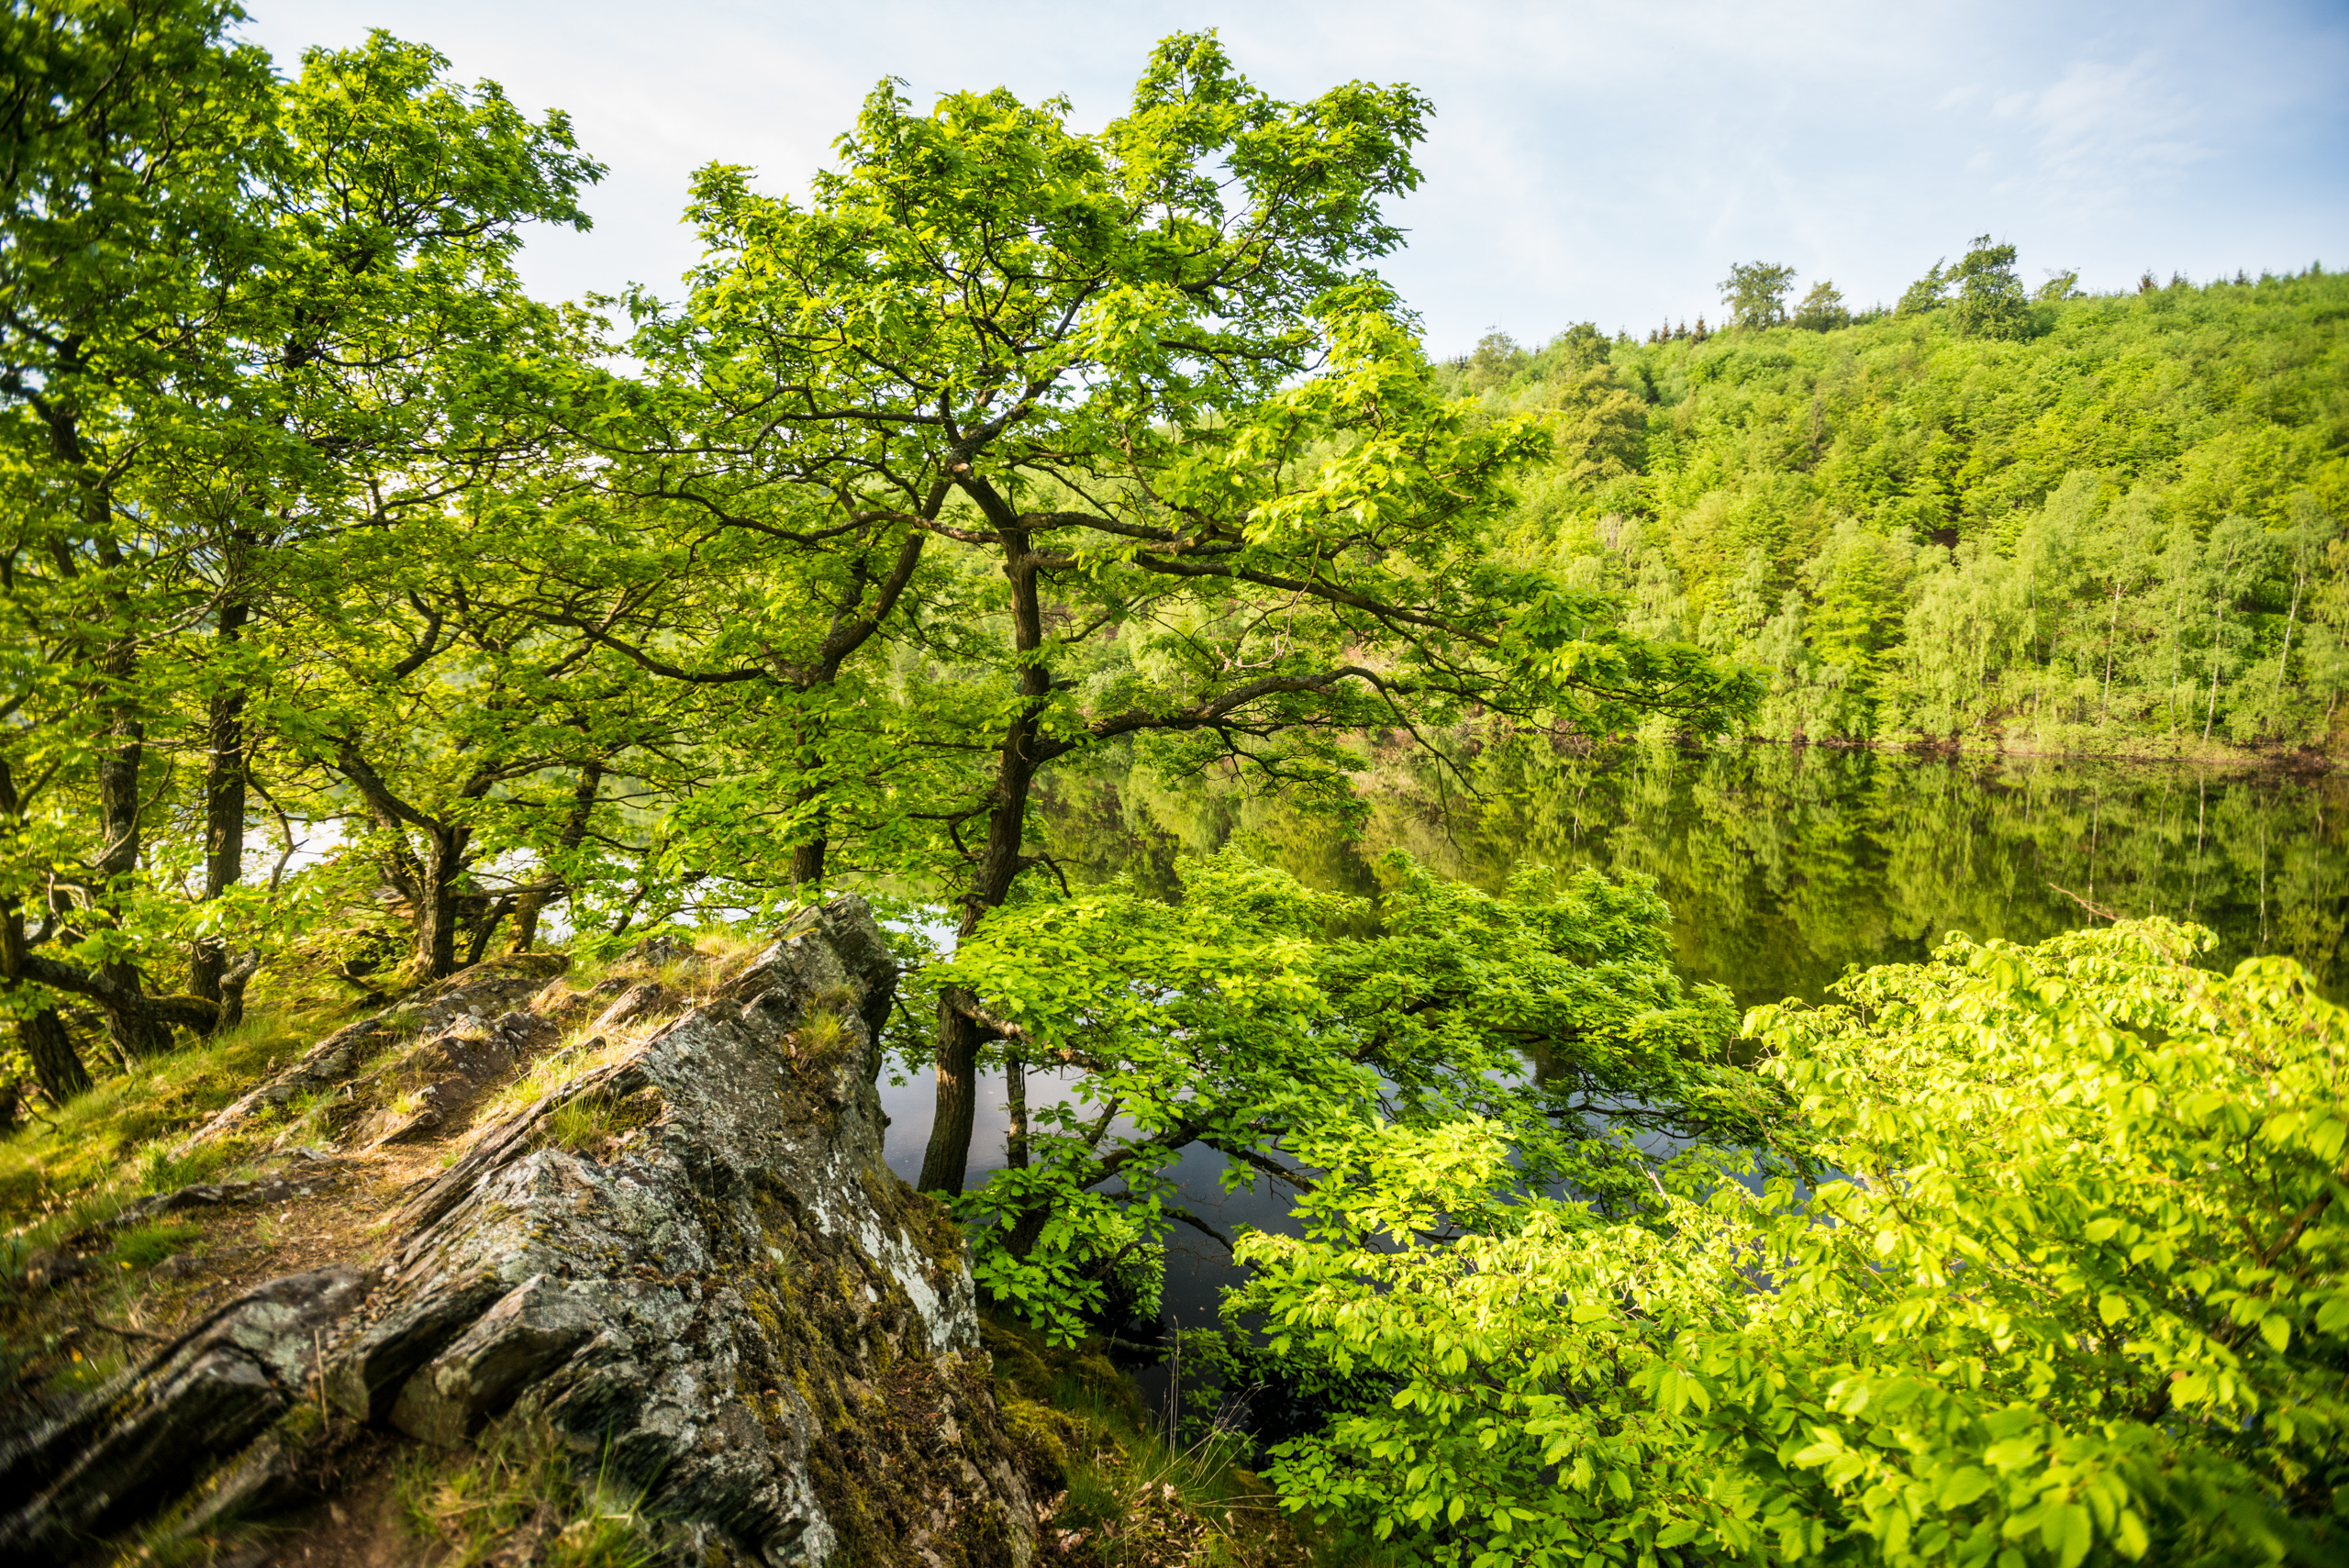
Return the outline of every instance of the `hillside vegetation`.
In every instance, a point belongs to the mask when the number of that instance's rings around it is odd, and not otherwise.
[[[1525,484],[1516,548],[1585,585],[1623,593],[1635,630],[1693,642],[1766,671],[1770,689],[1753,724],[1766,737],[1948,742],[2040,751],[2165,752],[2335,744],[2349,668],[2349,545],[2340,528],[2349,500],[2349,278],[2314,269],[2304,273],[2022,302],[1998,337],[1963,318],[1958,301],[1820,331],[1792,324],[1641,343],[1576,328],[1533,353],[1496,334],[1444,373],[1492,410],[1541,414],[1557,439],[1554,457]]]

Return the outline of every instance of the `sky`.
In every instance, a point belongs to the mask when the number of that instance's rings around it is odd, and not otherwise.
[[[1379,266],[1422,317],[1431,352],[1462,353],[1493,328],[1534,346],[1580,319],[1609,331],[1720,315],[1719,283],[1739,261],[1791,264],[1802,287],[1831,279],[1854,306],[1896,299],[1907,284],[1983,232],[2017,246],[2025,282],[2076,268],[2087,289],[2131,288],[2144,271],[2195,279],[2349,261],[2349,4],[1765,4],[1753,0],[1403,4],[1379,0],[1093,4],[642,0],[250,0],[244,33],[293,70],[306,46],[354,44],[375,26],[440,50],[461,80],[494,80],[529,112],[568,111],[583,149],[610,169],[587,199],[595,231],[534,235],[522,267],[535,292],[560,299],[640,283],[673,297],[698,247],[681,217],[689,171],[712,161],[753,166],[762,189],[800,195],[876,81],[896,76],[918,105],[945,92],[1008,86],[1029,101],[1064,94],[1082,129],[1115,117],[1154,40],[1174,30],[1216,28],[1240,71],[1275,95],[1302,99],[1345,81],[1409,82],[1435,103],[1419,190],[1393,207],[1409,245]]]

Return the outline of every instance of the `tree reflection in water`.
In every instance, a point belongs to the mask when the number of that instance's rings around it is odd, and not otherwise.
[[[1944,756],[1763,744],[1698,751],[1633,745],[1576,754],[1525,736],[1482,748],[1451,771],[1419,756],[1380,762],[1357,778],[1359,802],[1350,817],[1275,798],[1249,798],[1214,781],[1163,782],[1134,767],[1066,780],[1044,806],[1046,837],[1070,875],[1096,881],[1124,873],[1174,895],[1179,854],[1210,852],[1233,839],[1317,886],[1371,892],[1375,854],[1399,846],[1442,872],[1495,889],[1524,861],[1653,876],[1674,910],[1679,960],[1692,976],[1725,983],[1745,1006],[1797,995],[1815,1001],[1846,967],[1920,959],[1949,930],[2027,943],[2096,919],[2089,907],[2126,916],[2158,914],[2201,923],[2218,934],[2215,965],[2266,952],[2295,956],[2336,1000],[2349,984],[2349,782],[2336,774],[2086,759]]]

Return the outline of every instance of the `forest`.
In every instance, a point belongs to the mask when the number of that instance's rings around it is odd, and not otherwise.
[[[2341,345],[2349,282],[2320,269],[2200,284],[2145,277],[2132,294],[2086,296],[2066,275],[2027,295],[2011,248],[1982,240],[1946,286],[1935,268],[1892,310],[1839,326],[1840,302],[1786,316],[1783,295],[1750,302],[1727,330],[1641,343],[1580,325],[1531,353],[1497,333],[1442,371],[1450,390],[1549,424],[1555,449],[1524,483],[1507,548],[1575,584],[1617,594],[1641,635],[1687,640],[1765,673],[1769,692],[1750,723],[1755,734],[2075,753],[2169,756],[2243,748],[2336,750],[2349,597],[2343,440],[2349,393]],[[2005,320],[1968,322],[1966,289],[2010,306]]]
[[[2088,295],[1983,237],[1876,311],[1761,261],[1731,268],[1720,328],[1484,342],[1442,361],[1380,272],[1434,106],[1408,85],[1352,83],[1293,102],[1252,84],[1211,32],[1163,39],[1104,128],[996,88],[918,104],[884,81],[798,199],[719,163],[679,193],[701,261],[614,298],[535,299],[516,263],[535,228],[589,228],[599,164],[559,110],[536,118],[427,46],[383,34],[279,68],[221,0],[41,0],[7,8],[0,60],[0,1550],[28,1561],[262,1562],[389,1474],[419,1563],[918,1561],[890,1489],[966,1471],[1008,1522],[952,1536],[955,1562],[2332,1562],[2349,1538],[2349,1196],[2336,791],[2297,804],[2107,783],[1992,821],[1885,772],[1872,834],[1906,822],[1899,866],[1787,870],[1820,743],[1983,757],[2177,758],[2322,775],[2349,668],[2349,282],[2321,270]],[[1207,1236],[1236,1266],[1220,1328],[1163,1341],[1195,1398],[1154,1436],[1116,1376],[1069,1389],[1153,1324],[1174,1232]],[[203,1417],[210,1504],[139,1480],[225,1323],[268,1320],[267,1397]],[[1746,867],[1812,888],[1776,946],[1810,954],[1802,999],[1674,918],[1737,903]],[[384,1319],[427,1255],[555,1195],[480,1293]],[[877,1073],[930,1085],[918,1175],[879,1176]],[[621,1395],[593,1357],[650,1337],[702,1357],[696,1378]],[[1174,1175],[1196,1155],[1288,1218],[1231,1232]],[[813,1455],[762,1493],[707,1457],[732,1442]],[[2038,833],[2054,865],[2086,828],[2085,885],[2060,888],[2000,846]],[[756,1151],[804,1136],[856,1152],[820,1184]],[[525,1267],[596,1202],[610,1257]],[[1596,791],[1648,835],[1598,856],[1574,827]],[[894,1359],[952,1311],[978,1312],[933,1377]],[[843,1373],[855,1301],[914,1304]],[[707,1443],[667,1447],[692,1399],[724,1397]],[[984,1341],[996,1381],[930,1411]],[[717,1318],[626,1318],[662,1290]],[[1948,935],[1995,906],[2016,940]]]

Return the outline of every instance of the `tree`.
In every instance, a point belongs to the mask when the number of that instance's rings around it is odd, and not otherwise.
[[[1511,336],[1495,328],[1481,338],[1467,362],[1467,384],[1479,393],[1502,387],[1524,363],[1528,355]]]
[[[1945,273],[1940,259],[1925,275],[1909,286],[1896,306],[1895,315],[1904,317],[1924,314],[1942,307],[1947,301],[1947,293],[1953,274]]]
[[[1822,280],[1814,284],[1797,307],[1791,322],[1797,327],[1814,331],[1829,331],[1851,325],[1851,314],[1839,292],[1830,280]]]
[[[1225,1154],[1227,1190],[1265,1179],[1307,1193],[1321,1179],[1295,1152],[1355,1138],[1382,1122],[1423,1129],[1477,1118],[1510,1128],[1524,1180],[1564,1184],[1603,1214],[1639,1215],[1652,1207],[1658,1167],[1625,1133],[1678,1147],[1747,1148],[1771,1137],[1772,1099],[1725,1054],[1735,1031],[1726,992],[1682,983],[1669,962],[1667,911],[1648,886],[1522,867],[1500,898],[1436,878],[1398,853],[1380,864],[1385,889],[1375,901],[1309,894],[1286,874],[1227,853],[1184,865],[1180,904],[1119,887],[1005,908],[932,976],[977,996],[993,1026],[1036,1059],[1081,1070],[1068,1095],[1041,1117],[1014,1162],[961,1204],[979,1221],[974,1266],[985,1287],[1061,1337],[1078,1337],[1113,1258],[1158,1244],[1172,1220],[1219,1234],[1177,1202],[1169,1169],[1193,1143]]]
[[[1731,306],[1731,325],[1744,329],[1763,329],[1786,322],[1785,301],[1797,273],[1788,266],[1755,261],[1732,265],[1729,277],[1719,285],[1722,300]]]
[[[1590,321],[1572,325],[1553,338],[1544,351],[1553,369],[1562,368],[1577,372],[1586,372],[1609,362],[1613,343]]]
[[[1291,1505],[1372,1528],[1432,1562],[1570,1562],[1626,1543],[1666,1562],[1836,1560],[2230,1562],[2331,1560],[2340,1552],[2349,1336],[2349,1215],[2335,1199],[2349,1129],[2342,1079],[2349,1015],[2316,997],[2289,961],[2255,959],[2220,977],[2192,962],[2208,933],[2146,921],[2064,936],[2032,949],[1954,940],[1926,966],[1884,966],[1843,982],[1842,1006],[1760,1008],[1747,1022],[1838,1176],[1804,1195],[1785,1182],[1660,1199],[1661,1223],[1620,1222],[1524,1189],[1502,1129],[1473,1123],[1390,1130],[1304,1153],[1328,1174],[1300,1203],[1306,1237],[1251,1236],[1240,1251],[1259,1273],[1227,1310],[1264,1315],[1276,1350],[1384,1380],[1388,1396],[1280,1449],[1269,1473]]]
[[[540,906],[568,883],[548,879],[544,858],[551,848],[577,849],[596,816],[601,782],[642,747],[674,740],[679,695],[622,662],[600,642],[538,614],[538,574],[517,561],[560,566],[543,529],[518,549],[478,512],[453,519],[444,532],[412,517],[397,533],[356,542],[340,564],[367,586],[308,623],[317,646],[288,673],[284,694],[286,749],[305,764],[295,799],[310,818],[347,822],[349,851],[378,868],[384,884],[399,895],[413,934],[412,973],[417,978],[439,978],[484,957],[496,927],[527,906]],[[602,618],[627,629],[631,621],[615,610]],[[355,545],[372,542],[383,554],[364,556]],[[528,852],[529,867],[506,863]]]
[[[1692,650],[1653,647],[1620,634],[1604,600],[1494,562],[1484,529],[1507,499],[1506,474],[1543,443],[1532,420],[1487,420],[1442,399],[1396,301],[1366,265],[1400,241],[1380,202],[1412,186],[1426,105],[1408,89],[1347,85],[1303,105],[1272,99],[1237,75],[1210,35],[1177,35],[1157,47],[1128,114],[1093,136],[1069,130],[1064,102],[1026,106],[1005,93],[948,95],[921,116],[885,83],[805,206],[755,194],[740,169],[703,170],[693,209],[708,256],[681,312],[640,300],[635,353],[659,372],[648,417],[677,434],[626,450],[713,527],[759,535],[777,560],[812,551],[835,562],[812,577],[861,584],[843,615],[865,657],[885,628],[906,664],[907,703],[881,711],[824,700],[810,741],[820,776],[893,772],[909,753],[937,760],[921,797],[893,809],[937,826],[932,871],[959,879],[959,934],[967,940],[1041,861],[1030,841],[1030,810],[1041,770],[1109,743],[1140,742],[1166,766],[1234,765],[1287,787],[1330,789],[1351,762],[1342,740],[1368,724],[1409,728],[1478,706],[1593,724],[1653,710],[1705,728],[1744,688]],[[920,1185],[951,1194],[962,1188],[985,1027],[965,988],[947,986],[938,1003],[938,1117]],[[955,613],[928,617],[903,594],[868,592],[874,560],[900,584],[934,554]]]
[[[438,506],[513,448],[500,398],[550,315],[521,306],[509,262],[523,220],[584,221],[571,196],[597,169],[573,153],[561,116],[533,127],[489,86],[470,95],[440,80],[444,59],[378,34],[356,50],[310,50],[296,82],[276,82],[262,51],[224,42],[233,6],[107,0],[12,12],[10,104],[22,156],[9,165],[6,254],[18,268],[0,339],[18,562],[4,591],[12,629],[42,656],[21,675],[0,758],[28,852],[10,866],[36,880],[9,889],[8,978],[95,1000],[126,1058],[161,1049],[173,1029],[234,1022],[258,947],[230,963],[231,943],[286,921],[229,894],[241,876],[255,756],[272,739],[268,693],[314,610],[329,619],[353,580],[339,552],[353,529],[380,536],[411,508]],[[174,813],[173,783],[190,753],[202,757],[202,787],[192,813]],[[152,996],[147,976],[184,958],[187,993]],[[85,809],[94,825],[76,836],[64,824]]]
[[[2017,250],[2011,245],[1993,245],[1988,235],[1979,237],[1950,275],[1956,290],[1951,311],[1951,326],[1961,336],[2003,339],[2025,336],[2030,323],[2024,288],[2013,271]]]
[[[309,49],[276,106],[284,164],[259,199],[273,236],[233,322],[248,396],[273,418],[278,451],[237,450],[182,487],[183,514],[210,535],[197,559],[217,645],[206,659],[204,903],[217,900],[241,877],[253,745],[249,706],[266,699],[281,664],[330,644],[353,584],[390,585],[381,568],[428,554],[443,508],[526,464],[550,462],[540,432],[518,417],[517,385],[530,381],[533,358],[573,350],[555,315],[524,297],[511,261],[530,221],[588,227],[576,196],[602,170],[578,153],[560,111],[533,125],[490,83],[468,91],[449,81],[445,57],[378,30],[354,50]],[[196,942],[188,989],[217,1000],[225,944],[214,934]],[[269,636],[269,652],[240,646],[252,632]]]
[[[188,684],[186,669],[157,658],[176,622],[201,604],[187,584],[188,543],[157,510],[147,481],[169,469],[171,452],[221,442],[251,423],[236,392],[237,366],[224,350],[227,306],[255,266],[266,232],[248,196],[277,166],[267,54],[221,39],[234,7],[208,0],[81,0],[10,9],[1,23],[0,106],[11,154],[0,170],[0,479],[8,488],[4,595],[15,662],[0,751],[6,806],[26,857],[11,861],[0,916],[10,930],[0,945],[12,1006],[39,1008],[25,980],[95,1000],[118,1053],[131,1059],[163,1048],[175,1023],[207,1027],[217,1006],[149,995],[140,973],[139,895],[150,735]]]

